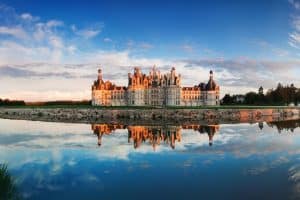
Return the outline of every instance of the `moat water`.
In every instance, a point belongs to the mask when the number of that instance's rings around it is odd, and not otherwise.
[[[7,165],[9,173],[14,180],[18,195],[23,199],[223,199],[300,199],[300,120],[294,120],[278,122],[265,122],[250,124],[246,123],[238,124],[204,124],[174,125],[170,124],[152,125],[138,124],[134,125],[110,124],[74,124],[0,119],[0,163]]]

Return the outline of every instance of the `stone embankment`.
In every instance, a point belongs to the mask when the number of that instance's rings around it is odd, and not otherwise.
[[[119,123],[131,121],[132,123],[137,122],[168,122],[173,123],[196,122],[219,123],[225,122],[230,123],[270,121],[276,121],[291,118],[300,118],[300,108],[277,108],[255,109],[103,109],[91,108],[87,109],[77,108],[6,108],[0,108],[0,118],[45,121],[61,122],[82,123]]]

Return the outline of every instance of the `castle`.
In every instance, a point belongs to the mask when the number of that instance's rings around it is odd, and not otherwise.
[[[203,83],[190,87],[181,87],[181,74],[177,75],[174,66],[169,73],[163,74],[154,66],[150,71],[149,75],[143,74],[139,67],[134,67],[134,74],[128,73],[128,86],[117,86],[109,81],[104,81],[102,77],[102,70],[98,69],[98,78],[92,86],[92,105],[99,106],[156,106],[160,107],[167,106],[192,106],[215,105],[219,105],[220,103],[219,98],[220,88],[213,79],[213,72],[210,71],[208,84]]]

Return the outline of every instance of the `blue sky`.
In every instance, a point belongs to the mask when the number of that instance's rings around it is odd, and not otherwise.
[[[202,81],[207,81],[208,71],[212,68],[216,73],[216,79],[221,86],[222,94],[229,93],[242,93],[249,90],[256,90],[261,84],[266,88],[275,87],[278,82],[286,83],[294,83],[300,86],[299,76],[300,20],[300,1],[296,0],[248,1],[244,0],[234,1],[151,1],[78,1],[70,3],[70,1],[58,1],[10,0],[0,2],[0,81],[10,86],[0,86],[0,97],[34,100],[75,99],[90,98],[90,86],[96,74],[97,65],[101,64],[106,78],[111,79],[118,84],[126,84],[126,74],[135,66],[141,66],[147,74],[148,68],[155,64],[163,71],[168,71],[173,65],[182,74],[185,85],[196,84]]]

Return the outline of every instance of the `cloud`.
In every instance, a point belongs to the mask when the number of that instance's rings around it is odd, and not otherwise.
[[[77,101],[84,100],[89,100],[90,98],[90,90],[60,90],[59,88],[56,90],[41,90],[43,91],[35,90],[35,91],[28,89],[30,90],[20,91],[12,91],[1,95],[1,98],[5,98],[21,100],[30,101],[46,101],[67,100],[72,100],[74,101],[79,100]]]
[[[71,25],[71,30],[77,35],[82,37],[86,39],[89,39],[95,37],[101,33],[103,26],[103,24],[97,24],[95,25],[94,26],[94,27],[82,29],[79,29],[75,26],[77,25]]]
[[[65,24],[61,21],[57,20],[51,20],[47,22],[46,25],[46,26],[50,28],[53,27],[63,26]]]
[[[39,17],[32,16],[30,13],[24,13],[20,15],[21,18],[26,21],[35,21],[39,20]]]
[[[276,61],[260,60],[260,61],[244,58],[240,58],[228,60],[224,59],[187,59],[179,60],[137,57],[133,56],[129,50],[123,51],[107,51],[99,50],[99,51],[82,54],[75,51],[71,58],[73,64],[38,63],[0,66],[2,76],[15,77],[13,79],[29,77],[37,78],[36,83],[40,88],[47,87],[51,90],[55,90],[59,89],[67,92],[72,89],[71,85],[81,85],[76,90],[89,90],[91,83],[96,77],[96,72],[100,65],[103,70],[103,75],[105,80],[110,80],[119,85],[127,85],[127,73],[133,70],[133,66],[141,66],[144,73],[148,73],[149,69],[155,64],[160,68],[162,72],[166,72],[170,70],[171,66],[175,66],[178,73],[182,73],[182,85],[194,85],[208,81],[208,73],[210,69],[214,70],[215,79],[221,86],[221,95],[235,91],[243,93],[252,90],[256,91],[261,84],[266,88],[275,88],[278,82],[285,84],[289,84],[291,79],[296,86],[300,85],[295,72],[300,63],[300,61]],[[51,77],[59,78],[62,82],[65,78],[70,84],[62,84],[56,80],[52,80]],[[23,90],[29,90],[30,86],[25,79],[23,85],[29,85]],[[24,52],[29,55],[38,51],[37,49],[32,52]],[[45,83],[46,79],[48,79],[45,86],[41,86],[41,81]],[[86,98],[89,98],[90,94],[88,92]],[[10,88],[19,87],[11,85]],[[17,94],[21,98],[22,93]],[[28,51],[28,49],[23,50]]]
[[[295,48],[300,49],[300,33],[296,32],[292,32],[294,33],[289,34],[289,45]]]
[[[288,44],[292,47],[298,49],[300,49],[300,18],[299,14],[295,14],[297,15],[292,15],[291,22],[291,23],[293,30],[290,34],[289,32],[289,37]],[[298,10],[300,9],[300,1],[294,0],[289,0],[289,1],[297,11]]]
[[[33,17],[32,16],[30,13],[23,13],[21,16],[22,19],[27,20],[32,20]]]
[[[0,67],[0,77],[7,77],[5,76],[14,77],[24,77],[28,78],[32,77],[47,78],[51,77],[52,76],[67,78],[75,78],[75,76],[67,72],[37,72],[30,70],[26,69],[22,69],[15,67],[7,66],[5,67]]]
[[[106,42],[112,42],[112,39],[110,38],[104,38],[103,41]]]
[[[221,86],[221,94],[232,92],[245,92],[249,90],[254,90],[261,85],[267,88],[275,87],[279,81],[285,83],[292,80],[296,85],[300,84],[297,75],[297,67],[300,63],[296,60],[284,61],[257,60],[243,57],[228,59],[223,58],[197,59],[184,59],[153,57],[148,57],[143,54],[150,49],[155,47],[147,41],[139,41],[129,40],[124,48],[108,50],[100,48],[89,48],[86,39],[95,37],[102,32],[103,24],[95,24],[79,29],[76,24],[70,25],[56,19],[46,21],[28,13],[18,14],[13,9],[1,8],[0,17],[4,17],[11,23],[0,27],[0,58],[1,82],[9,83],[9,87],[0,86],[1,95],[8,97],[8,93],[21,100],[23,94],[30,99],[30,95],[16,92],[16,90],[32,93],[43,91],[62,91],[66,92],[79,90],[84,91],[89,90],[91,84],[96,77],[97,68],[101,65],[105,79],[109,79],[119,85],[127,85],[127,73],[133,70],[133,66],[139,66],[143,68],[143,72],[147,73],[152,66],[156,65],[164,72],[169,72],[171,66],[176,67],[177,72],[182,74],[182,82],[183,86],[194,85],[208,81],[208,73],[211,68],[215,71],[215,79]],[[258,45],[271,50],[284,57],[288,52],[261,40]],[[189,45],[182,45],[186,51],[193,51],[193,47]],[[43,92],[39,98],[53,98]],[[112,42],[112,38],[106,37],[103,42]],[[298,41],[298,34],[290,37]],[[216,55],[210,50],[206,50],[211,54]],[[91,94],[85,93],[87,99]],[[63,92],[58,93],[63,96]]]
[[[145,42],[143,42],[139,44],[140,48],[145,49],[146,50],[154,48],[152,47],[154,46],[150,44]]]
[[[289,0],[289,2],[295,9],[299,10],[300,8],[300,4],[299,0]]]
[[[87,29],[83,30],[85,29],[77,31],[77,34],[83,37],[88,39],[91,38],[92,38],[98,35],[101,31],[102,30],[97,30]]]
[[[284,49],[283,49],[276,47],[272,44],[266,41],[262,40],[255,40],[250,43],[252,43],[256,45],[257,45],[264,50],[268,51],[266,52],[271,52],[275,54],[276,56],[283,57],[287,56],[291,53],[290,52]]]
[[[0,34],[5,35],[9,35],[13,36],[17,38],[23,39],[27,38],[27,35],[25,31],[20,27],[10,27],[0,26]]]
[[[57,36],[52,36],[49,38],[49,42],[51,46],[55,48],[60,48],[58,49],[63,48],[63,43],[61,38]]]
[[[216,78],[219,82],[221,86],[238,87],[238,86],[245,87],[249,87],[258,88],[261,84],[266,88],[271,88],[276,86],[278,82],[286,84],[290,84],[290,80],[296,83],[294,84],[300,85],[299,79],[297,77],[297,71],[300,61],[277,61],[261,60],[257,60],[246,58],[238,58],[236,59],[231,59],[227,60],[221,59],[217,59],[183,60],[183,62],[186,62],[186,67],[196,69],[202,66],[208,69],[210,68],[215,70]]]
[[[149,50],[150,49],[154,48],[154,45],[153,45],[149,43],[144,41],[138,42],[130,39],[130,40],[127,41],[126,45],[127,49],[131,50],[132,51],[140,52]]]
[[[288,44],[292,47],[299,49],[300,47],[300,16],[293,16],[292,19],[292,23],[291,21],[292,27],[294,30],[290,33],[289,34],[289,39]]]
[[[182,46],[182,49],[186,52],[190,53],[194,51],[194,50],[193,46],[186,44]]]
[[[300,16],[293,16],[292,19],[292,25],[295,29],[296,31],[300,31]]]
[[[77,47],[75,45],[71,45],[67,47],[67,51],[71,54],[73,54],[77,51]]]

